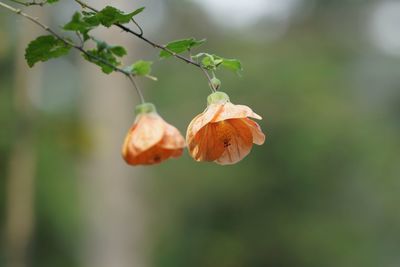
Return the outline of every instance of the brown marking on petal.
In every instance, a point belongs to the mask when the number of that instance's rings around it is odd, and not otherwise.
[[[253,137],[249,126],[240,119],[231,119],[219,123],[219,129],[220,127],[222,132],[229,133],[229,146],[224,147],[224,152],[215,162],[222,165],[233,164],[238,162],[248,155],[251,150]],[[228,135],[222,136],[221,142],[225,142]]]
[[[129,156],[126,158],[124,158],[128,164],[133,165],[151,165],[160,163],[165,160],[173,156],[175,156],[176,150],[166,149],[164,149],[158,146],[155,146],[151,148],[150,149],[143,152],[134,157]]]

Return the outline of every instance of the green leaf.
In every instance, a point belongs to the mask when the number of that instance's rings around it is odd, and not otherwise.
[[[100,23],[106,27],[109,27],[117,23],[122,24],[129,23],[133,17],[135,15],[139,13],[144,10],[135,10],[134,12],[127,14],[125,14],[121,11],[113,7],[109,6],[107,6],[95,15],[98,19]]]
[[[93,37],[91,38],[95,43],[96,41],[97,49],[100,51],[108,49],[109,45],[104,41],[96,39],[96,38]]]
[[[122,24],[129,23],[134,16],[142,12],[146,7],[141,7],[130,13],[126,14],[120,10],[117,9],[111,6],[106,6],[105,8],[98,12],[87,11],[83,11],[82,14],[84,15],[83,20],[92,27],[96,27],[101,24],[106,27],[110,27],[114,24]]]
[[[44,62],[52,58],[56,58],[68,54],[69,50],[70,50],[71,46],[66,44],[62,41],[51,35],[41,36],[34,40],[30,42],[28,46],[25,51],[25,58],[29,66],[32,67],[38,62],[40,61]]]
[[[137,9],[131,13],[129,13],[133,16],[135,16],[144,11],[145,7],[142,7]]]
[[[125,48],[121,46],[112,46],[114,47],[109,47],[109,50],[115,55],[119,57],[121,57],[127,54],[127,52]]]
[[[193,48],[201,45],[206,41],[205,39],[199,40],[193,39],[195,38],[189,38],[191,39],[186,39],[178,40],[171,42],[166,45],[166,49],[167,48],[173,52],[178,54],[183,52],[188,51]],[[159,53],[160,58],[166,58],[172,56],[172,54],[171,53],[164,50],[163,50]]]
[[[71,21],[63,26],[63,29],[69,31],[75,31],[80,32],[82,33],[87,32],[93,27],[88,23],[86,22],[81,19],[81,14],[78,12],[76,12],[73,16]]]
[[[97,38],[91,37],[91,39],[95,42],[96,42],[98,51],[102,51],[106,50],[110,52],[116,56],[121,57],[122,57],[127,54],[127,52],[125,48],[121,46],[111,46],[104,41],[96,39]]]
[[[52,4],[57,2],[60,0],[47,0],[47,4],[48,3]]]
[[[231,70],[235,72],[238,72],[243,70],[242,65],[240,61],[236,59],[229,59],[223,58],[222,65],[224,67],[227,69]]]
[[[92,27],[96,27],[100,25],[100,21],[98,15],[97,17],[97,13],[93,12],[88,12],[82,11],[83,16],[84,14],[83,20]]]
[[[129,72],[130,72],[135,75],[144,76],[146,76],[150,74],[151,72],[151,67],[153,63],[154,62],[150,61],[139,60],[130,66],[124,69]]]
[[[86,52],[90,55],[88,55],[84,54],[83,57],[90,62],[91,62],[101,67],[102,71],[107,74],[108,74],[114,71],[114,67],[116,67],[121,64],[120,63],[113,54],[107,49],[103,50],[93,49]],[[110,64],[108,64],[104,63],[106,62]]]

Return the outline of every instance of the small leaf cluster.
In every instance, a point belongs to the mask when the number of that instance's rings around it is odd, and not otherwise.
[[[121,58],[128,54],[126,50],[123,46],[110,45],[104,41],[96,39],[95,37],[91,36],[90,31],[100,26],[109,27],[115,24],[125,24],[130,22],[133,18],[144,10],[144,7],[139,8],[127,14],[112,6],[108,6],[98,12],[88,11],[77,12],[72,16],[71,20],[62,27],[65,31],[75,32],[80,38],[82,43],[80,46],[82,49],[90,41],[94,42],[95,47],[86,51],[83,56],[86,60],[99,66],[104,73],[108,74],[112,72],[121,65]],[[61,56],[66,55],[72,46],[69,42],[65,42],[57,38],[50,35],[41,36],[31,42],[27,47],[25,56],[29,66],[32,67],[36,63],[40,61],[44,61]],[[145,76],[155,80],[156,78],[150,75],[152,62],[140,60],[139,61],[123,69],[124,72],[140,76]],[[56,2],[58,0],[49,0]]]
[[[142,12],[145,8],[143,7],[139,8],[132,12],[127,14],[116,8],[111,6],[107,6],[98,12],[90,11],[91,12],[83,11],[82,13],[76,12],[73,16],[71,21],[63,26],[64,30],[71,31],[79,32],[84,36],[84,40],[89,39],[88,33],[93,29],[101,25],[108,28],[115,24],[125,24],[130,22],[133,18],[135,16]]]
[[[216,70],[221,66],[227,69],[238,73],[238,72],[243,70],[242,65],[240,61],[236,59],[229,59],[218,56],[214,54],[202,53],[200,53],[192,57],[200,61],[203,67],[209,70]]]
[[[152,61],[140,60],[129,65],[121,67],[123,57],[127,54],[127,50],[122,46],[109,44],[103,40],[99,40],[93,36],[91,32],[98,27],[102,26],[108,28],[114,25],[121,27],[125,24],[132,22],[138,25],[134,19],[134,17],[144,11],[145,7],[139,8],[129,13],[126,13],[112,6],[107,6],[101,10],[95,11],[92,9],[75,12],[69,22],[62,26],[62,29],[67,32],[73,32],[78,38],[79,44],[77,44],[70,39],[65,39],[57,35],[50,31],[53,35],[49,35],[41,36],[31,42],[26,49],[25,57],[30,67],[33,67],[37,62],[44,61],[66,55],[72,48],[76,48],[82,52],[82,56],[88,61],[99,66],[104,73],[109,74],[114,71],[118,71],[127,75],[142,76],[155,80],[158,79],[151,75]],[[213,77],[210,81],[214,89],[220,87],[220,82],[215,76],[214,72],[221,68],[228,69],[238,74],[242,69],[242,65],[240,61],[236,59],[229,59],[214,54],[202,52],[192,55],[192,51],[203,45],[207,41],[204,39],[198,40],[194,38],[181,39],[170,42],[165,45],[155,45],[151,42],[137,34],[136,36],[161,49],[159,56],[160,60],[172,57],[178,57],[203,69],[212,72]],[[47,0],[46,3],[55,3],[60,0]],[[187,56],[182,54],[187,53]]]
[[[108,74],[114,71],[115,67],[121,65],[121,63],[118,58],[124,57],[127,53],[125,48],[121,46],[113,46],[109,45],[105,42],[92,38],[93,41],[97,44],[96,48],[87,51],[87,54],[84,54],[83,57],[90,62],[94,63],[100,67],[104,73]]]
[[[242,65],[240,61],[236,59],[229,59],[213,54],[206,53],[202,52],[197,54],[193,56],[191,54],[191,59],[199,63],[204,68],[211,71],[216,71],[220,66],[232,71],[238,73],[243,70]],[[178,54],[186,52],[191,52],[193,48],[198,47],[205,43],[206,39],[198,40],[193,38],[184,39],[178,40],[169,43],[164,47],[168,50],[162,50],[160,53],[160,58],[167,58],[173,56],[174,54]]]

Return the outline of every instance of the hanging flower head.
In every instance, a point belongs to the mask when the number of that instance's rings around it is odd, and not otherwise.
[[[261,117],[252,111],[249,107],[242,105],[235,105],[231,103],[227,94],[222,92],[216,92],[208,96],[208,105],[204,112],[195,117],[191,122],[187,130],[186,140],[190,155],[197,161],[213,161],[222,165],[234,164],[238,162],[248,155],[251,150],[253,144],[261,145],[265,142],[265,137],[258,124],[249,118],[262,119]]]
[[[156,111],[155,106],[149,102],[136,106],[136,119],[129,131],[125,139],[122,150],[122,156],[127,163],[131,165],[149,165],[159,163],[169,158],[175,158],[181,156],[185,146],[185,142],[183,137],[177,129],[163,120]]]

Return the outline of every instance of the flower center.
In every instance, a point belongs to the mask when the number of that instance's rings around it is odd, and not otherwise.
[[[228,126],[228,124],[224,121],[223,121],[219,123],[219,127],[220,135],[219,139],[223,144],[225,149],[226,148],[230,146],[231,146],[232,134],[229,129]]]
[[[224,147],[225,148],[229,147],[231,145],[230,141],[231,139],[227,137],[223,139]]]

